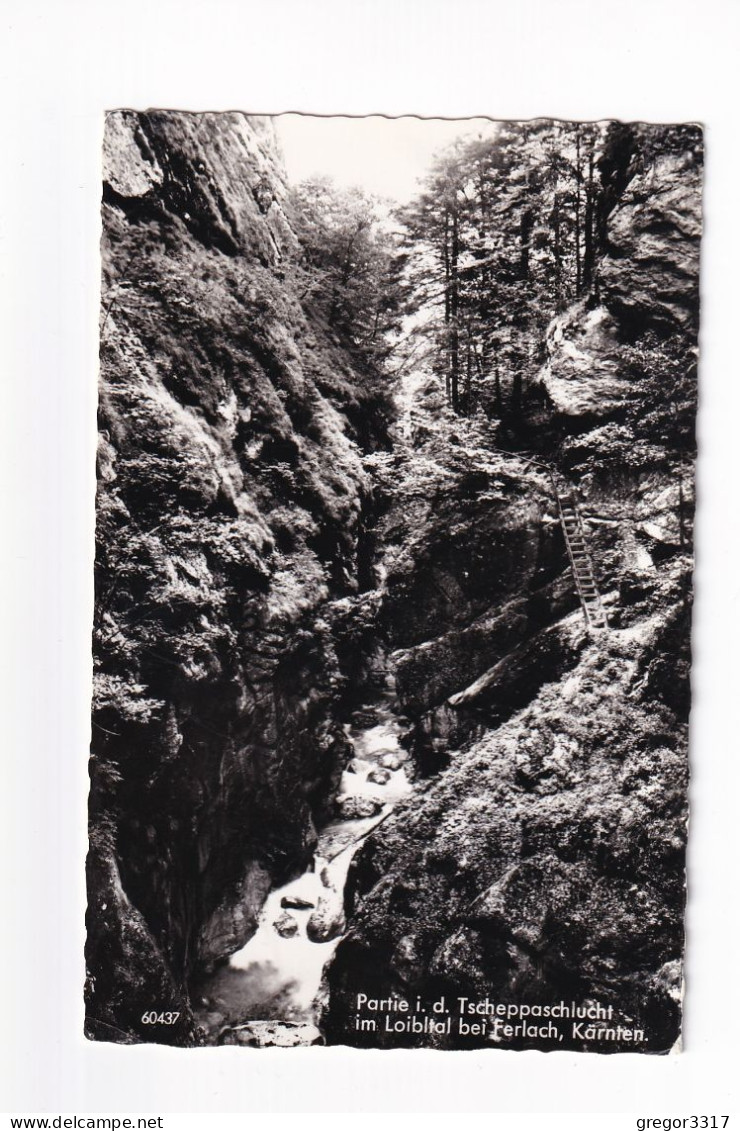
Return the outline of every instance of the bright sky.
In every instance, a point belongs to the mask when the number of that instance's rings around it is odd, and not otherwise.
[[[416,194],[419,180],[427,171],[435,153],[460,136],[491,136],[497,124],[485,118],[463,120],[429,119],[406,117],[389,119],[379,116],[356,118],[284,114],[273,118],[283,150],[289,179],[293,184],[317,174],[329,175],[340,187],[360,186],[369,192],[404,203]]]

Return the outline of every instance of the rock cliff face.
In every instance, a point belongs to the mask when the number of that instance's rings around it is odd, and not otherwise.
[[[394,499],[393,505],[378,525],[381,569],[385,583],[377,621],[393,657],[399,699],[412,724],[408,738],[422,775],[439,769],[456,740],[475,729],[476,718],[462,707],[450,711],[450,698],[576,605],[576,596],[566,573],[567,557],[557,523],[551,518],[552,503],[547,476],[521,459],[477,446],[475,432],[462,424],[459,438],[452,434],[405,452],[373,459],[380,490]],[[509,713],[522,704],[545,677],[544,666],[530,688],[502,695],[501,710]]]
[[[598,266],[598,280],[591,299],[575,305],[553,323],[547,337],[548,364],[540,377],[555,410],[567,417],[616,419],[643,393],[618,346],[644,338],[651,330],[665,337],[680,335],[682,345],[695,345],[698,322],[698,282],[701,221],[702,143],[699,129],[681,126],[669,132],[647,129],[614,146],[616,153],[606,159],[606,174],[615,188],[605,222],[605,249]]]
[[[387,561],[389,592],[386,602],[401,702],[412,722],[410,741],[422,766],[434,773],[368,841],[352,867],[346,900],[350,929],[330,968],[326,1025],[329,1042],[395,1047],[401,1044],[463,1047],[490,1043],[489,1039],[389,1033],[354,1028],[357,996],[453,1001],[459,995],[546,1005],[562,1000],[611,1006],[624,1025],[644,1030],[643,1050],[667,1051],[679,1037],[683,927],[693,453],[701,140],[699,129],[631,127],[616,133],[602,161],[606,206],[594,292],[557,317],[547,333],[547,362],[537,381],[545,395],[552,460],[577,488],[610,618],[611,631],[589,637],[575,605],[551,486],[536,466],[500,453],[474,491],[462,490],[472,509],[459,505],[464,473],[456,468],[440,476],[438,495],[390,510],[385,537],[406,545]],[[476,570],[454,552],[457,544],[479,547]],[[577,1033],[557,1047],[586,1047]],[[634,1047],[611,1040],[603,1052]]]
[[[304,311],[291,278],[297,240],[292,229],[280,159],[269,122],[238,115],[115,112],[108,116],[105,139],[99,472],[87,1004],[89,1035],[111,1040],[154,1039],[141,1014],[155,1007],[181,1011],[163,1039],[186,1044],[196,1039],[187,994],[188,977],[237,949],[252,932],[266,892],[275,881],[305,865],[315,839],[314,822],[322,815],[348,754],[337,708],[345,683],[337,653],[343,631],[341,617],[330,632],[330,600],[354,594],[367,556],[363,532],[370,487],[360,448],[384,440],[384,397],[372,372],[357,374],[341,346]]]

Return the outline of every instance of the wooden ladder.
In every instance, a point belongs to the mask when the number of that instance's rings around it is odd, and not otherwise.
[[[609,628],[608,621],[604,610],[587,544],[586,534],[574,491],[561,486],[556,486],[556,493],[559,515],[577,591],[583,610],[587,626],[597,628]]]

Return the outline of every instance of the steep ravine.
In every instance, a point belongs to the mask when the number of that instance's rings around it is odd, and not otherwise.
[[[644,414],[659,413],[696,343],[699,131],[659,144],[649,127],[628,131],[602,168],[609,206],[594,292],[563,310],[546,332],[546,363],[527,384],[523,422],[505,437],[484,419],[462,420],[440,412],[440,387],[431,376],[416,408],[428,429],[393,428],[390,389],[313,312],[295,278],[299,247],[271,123],[243,116],[119,112],[108,117],[104,197],[98,533],[87,967],[87,1031],[94,1039],[192,1044],[439,1044],[446,1040],[359,1032],[353,1026],[357,995],[435,998],[465,993],[507,1001],[598,1000],[645,1025],[650,1050],[665,1051],[678,1037],[681,975],[692,496],[691,451],[682,462],[642,433]],[[608,634],[586,633],[548,475],[530,456],[534,450],[577,487],[611,624]],[[141,1018],[156,1007],[179,1012],[177,1025],[152,1027]]]
[[[363,450],[386,444],[390,404],[375,372],[359,369],[337,338],[301,304],[292,269],[299,245],[292,230],[280,157],[269,121],[238,115],[122,112],[106,120],[101,335],[100,430],[95,629],[95,693],[91,768],[87,1008],[87,1033],[100,1040],[199,1041],[188,991],[190,980],[239,949],[254,932],[268,891],[305,869],[316,849],[316,825],[326,821],[350,750],[342,722],[363,669],[363,622],[340,603],[373,581],[365,530],[374,505],[372,483],[363,465]],[[151,1027],[141,1017],[157,1007],[181,1014],[172,1027]],[[326,609],[340,601],[331,624]]]

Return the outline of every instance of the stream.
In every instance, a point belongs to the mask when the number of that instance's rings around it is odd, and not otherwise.
[[[270,893],[261,912],[256,932],[229,961],[200,983],[194,997],[195,1017],[207,1035],[207,1044],[237,1044],[262,1047],[322,1044],[318,1022],[322,1001],[324,971],[345,931],[344,890],[351,861],[367,834],[388,816],[397,802],[412,790],[407,772],[409,754],[400,746],[401,729],[394,710],[395,697],[391,688],[378,703],[357,710],[345,728],[354,748],[353,758],[343,772],[336,799],[337,818],[319,831],[315,854],[306,872]]]

